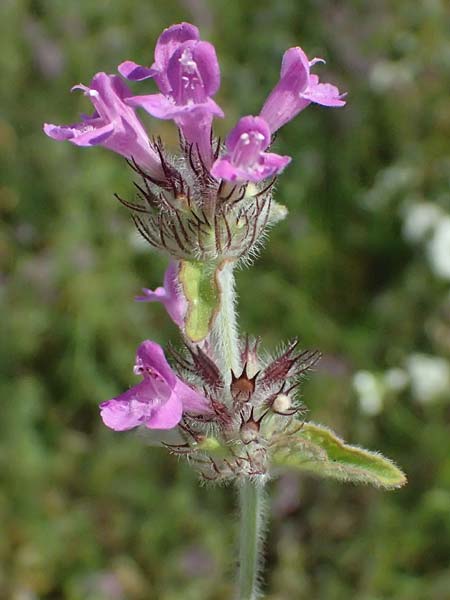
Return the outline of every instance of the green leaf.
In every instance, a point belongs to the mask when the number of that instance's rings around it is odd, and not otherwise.
[[[217,275],[219,268],[216,263],[206,263],[198,261],[181,261],[179,276],[179,280],[188,304],[187,314],[185,320],[185,332],[192,342],[199,342],[207,336],[211,329],[216,315],[220,307],[220,290],[217,279]]]
[[[407,480],[403,472],[390,460],[378,453],[347,444],[332,431],[326,427],[310,423],[306,423],[294,430],[281,434],[274,440],[272,460],[275,465],[292,468],[339,480],[370,484],[388,489],[398,488],[405,484]]]

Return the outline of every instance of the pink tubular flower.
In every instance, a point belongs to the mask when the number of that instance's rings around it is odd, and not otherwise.
[[[161,119],[173,119],[181,130],[187,142],[197,147],[205,164],[209,166],[212,158],[211,143],[211,128],[213,116],[223,117],[223,111],[212,98],[218,90],[220,83],[220,70],[215,50],[211,44],[200,40],[197,28],[187,23],[182,23],[165,30],[158,40],[155,51],[155,61],[150,69],[127,60],[119,66],[119,72],[127,78],[137,80],[153,77],[157,83],[161,93],[133,97],[126,100],[130,105],[143,108],[154,117]]]
[[[171,90],[166,93],[136,96],[127,99],[127,103],[133,106],[140,106],[156,117],[162,119],[175,119],[197,110],[202,109],[216,116],[223,116],[222,110],[211,98],[218,90],[220,83],[220,72],[214,48],[209,42],[198,41],[188,41],[178,46],[172,55],[168,63],[166,75]]]
[[[119,73],[128,80],[135,81],[140,81],[149,78],[154,78],[161,92],[166,94],[170,93],[171,87],[167,79],[167,71],[169,60],[176,49],[183,43],[190,40],[199,40],[199,32],[196,26],[184,22],[165,29],[158,39],[155,49],[153,66],[149,67],[142,66],[132,61],[126,61],[120,64],[118,68]]]
[[[235,127],[228,136],[226,142],[227,153],[213,164],[211,172],[214,177],[224,179],[228,181],[247,181],[258,182],[281,172],[292,159],[287,156],[281,156],[277,154],[264,152],[270,144],[271,136],[269,126],[262,117],[247,116],[240,119]]]
[[[57,140],[67,140],[78,146],[92,146],[101,145],[129,159],[135,160],[137,164],[157,179],[165,179],[159,157],[150,144],[148,137],[134,111],[125,101],[131,94],[130,90],[118,76],[100,72],[94,76],[89,87],[79,84],[71,89],[81,89],[91,101],[95,109],[94,115],[90,116],[83,115],[81,122],[71,125],[63,126],[44,124],[44,132],[50,137]]]
[[[187,307],[186,301],[179,287],[177,279],[177,262],[171,261],[165,273],[163,287],[157,287],[154,291],[143,287],[143,295],[135,298],[136,301],[143,302],[161,302],[165,307],[169,315],[176,325],[182,327],[184,323],[184,318]]]
[[[185,383],[176,375],[167,362],[162,348],[154,342],[147,340],[140,345],[137,352],[134,373],[143,377],[143,381],[117,397],[100,404],[101,418],[106,426],[117,431],[127,430],[143,425],[150,429],[170,429],[174,427],[180,422],[183,412],[187,412],[195,414],[211,414],[211,408],[207,399]]]
[[[346,105],[343,96],[335,85],[319,82],[318,76],[310,73],[310,68],[319,62],[326,62],[322,59],[316,58],[310,61],[300,47],[294,47],[287,50],[283,57],[279,81],[268,97],[259,115],[265,119],[273,133],[287,122],[292,119],[312,102],[330,107],[340,107]]]

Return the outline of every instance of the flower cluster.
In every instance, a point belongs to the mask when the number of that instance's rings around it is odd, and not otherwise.
[[[97,73],[89,86],[77,85],[71,89],[82,90],[91,101],[95,109],[92,116],[83,116],[81,122],[67,126],[45,124],[44,133],[57,140],[67,140],[79,146],[101,145],[126,157],[143,182],[138,187],[140,202],[121,201],[132,211],[136,226],[150,244],[179,260],[234,260],[251,256],[258,248],[267,227],[278,220],[285,212],[272,200],[272,188],[276,177],[290,162],[290,158],[269,151],[274,133],[312,102],[326,106],[342,106],[346,103],[336,86],[322,82],[310,69],[323,59],[309,60],[301,48],[295,47],[286,51],[282,61],[280,79],[266,100],[259,115],[242,117],[228,135],[224,144],[212,136],[213,117],[224,117],[223,111],[213,98],[219,89],[220,71],[214,46],[200,39],[197,27],[183,22],[165,30],[157,40],[153,64],[148,67],[126,60],[117,69],[123,77],[133,82],[153,79],[160,93],[134,95],[119,76]],[[155,118],[174,120],[180,134],[180,152],[175,156],[167,152],[160,139],[149,138],[134,111],[140,107]]]
[[[161,302],[185,338],[185,349],[174,353],[177,372],[169,365],[159,344],[146,340],[138,348],[134,372],[143,379],[128,391],[100,405],[101,415],[106,426],[119,431],[142,426],[152,429],[177,429],[181,442],[170,449],[176,453],[188,454],[206,479],[224,479],[267,473],[270,454],[281,432],[295,430],[295,417],[302,408],[295,396],[300,376],[317,362],[318,352],[298,352],[294,342],[275,360],[261,359],[256,343],[242,342],[234,372],[224,368],[211,335],[212,324],[219,311],[221,298],[220,274],[222,270],[255,254],[267,228],[287,213],[271,196],[275,180],[292,159],[270,151],[275,132],[312,103],[335,108],[346,104],[336,86],[323,82],[310,70],[323,59],[309,59],[300,47],[289,48],[283,56],[280,77],[258,114],[241,117],[223,142],[213,137],[212,120],[225,114],[214,99],[220,84],[220,71],[215,49],[209,42],[201,40],[197,27],[183,22],[166,29],[157,40],[153,64],[147,67],[128,60],[117,67],[121,76],[134,83],[154,79],[158,92],[135,96],[120,76],[96,73],[89,86],[75,85],[93,102],[94,114],[82,117],[80,122],[69,126],[44,125],[45,134],[57,140],[67,140],[78,146],[103,146],[125,157],[139,179],[137,200],[118,199],[129,209],[140,233],[154,247],[167,253],[171,259],[162,287],[152,290],[144,288],[137,302]],[[179,131],[179,153],[168,153],[161,139],[149,138],[135,111],[140,107],[155,118],[174,121]],[[191,335],[193,321],[209,319],[206,334]]]

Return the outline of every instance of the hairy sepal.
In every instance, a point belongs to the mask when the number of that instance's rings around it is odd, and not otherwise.
[[[280,434],[273,442],[272,464],[277,467],[285,467],[343,481],[368,484],[387,489],[394,489],[403,486],[407,480],[403,472],[390,460],[378,453],[347,444],[329,428],[309,422],[297,427],[297,429]]]

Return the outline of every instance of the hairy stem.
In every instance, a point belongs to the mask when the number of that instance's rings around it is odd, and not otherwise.
[[[263,492],[264,493],[263,487],[254,481],[248,480],[242,484],[239,490],[241,518],[240,527],[240,561],[239,584],[239,600],[255,600],[257,597],[257,582],[262,541]]]
[[[240,538],[238,596],[239,600],[255,600],[257,596],[257,581],[262,539],[263,489],[262,485],[249,479],[239,485],[240,509]],[[236,302],[233,264],[226,264],[221,271],[219,281],[221,289],[221,306],[211,337],[217,359],[220,363],[223,376],[228,385],[231,380],[231,369],[237,374],[239,367],[239,351],[236,309]]]
[[[212,339],[216,356],[219,361],[224,378],[228,384],[231,379],[231,370],[237,372],[239,364],[239,352],[237,322],[235,306],[236,301],[234,275],[233,271],[234,267],[233,263],[227,263],[221,270],[219,276],[219,283],[221,290],[221,308],[216,320],[212,334]]]

